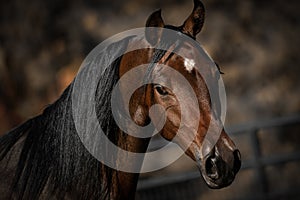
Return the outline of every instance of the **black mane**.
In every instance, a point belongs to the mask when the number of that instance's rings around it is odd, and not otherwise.
[[[42,196],[47,199],[62,199],[67,196],[73,199],[109,199],[111,191],[110,187],[113,174],[113,170],[105,166],[93,157],[84,147],[76,131],[72,114],[72,97],[73,82],[63,93],[59,99],[54,103],[46,108],[42,114],[26,122],[8,133],[0,139],[0,172],[1,182],[7,184],[5,192],[10,191],[9,195],[0,198],[33,199],[37,199]],[[115,142],[118,140],[117,129],[111,113],[110,104],[111,90],[118,80],[119,58],[112,63],[101,77],[98,86],[95,99],[97,103],[96,105],[97,115],[103,129],[109,139]],[[123,51],[127,46],[128,40],[118,42],[114,45],[109,46],[108,51]],[[7,176],[10,172],[13,176],[11,182]],[[16,166],[11,166],[13,162]]]

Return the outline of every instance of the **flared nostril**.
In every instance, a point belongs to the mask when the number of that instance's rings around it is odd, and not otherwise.
[[[241,155],[239,150],[235,150],[233,153],[234,155],[234,163],[233,170],[235,174],[240,170],[241,166]]]
[[[217,165],[216,161],[217,162],[216,158],[212,157],[209,157],[206,161],[205,165],[206,175],[210,178],[214,180],[216,180],[219,178],[218,167],[217,169]]]

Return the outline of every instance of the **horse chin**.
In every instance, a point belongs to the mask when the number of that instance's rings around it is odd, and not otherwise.
[[[220,179],[218,180],[214,180],[205,175],[201,172],[203,178],[208,187],[212,189],[219,189],[229,186],[233,182],[234,178],[235,177],[231,178],[230,178],[226,180],[224,179],[225,180]]]
[[[205,176],[202,175],[203,179],[204,179],[207,186],[212,189],[219,189],[224,188],[211,180],[209,180],[209,178]]]

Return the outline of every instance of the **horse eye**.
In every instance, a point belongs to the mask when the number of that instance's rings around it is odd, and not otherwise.
[[[167,95],[168,93],[164,87],[160,85],[156,85],[155,88],[157,92],[161,95]]]

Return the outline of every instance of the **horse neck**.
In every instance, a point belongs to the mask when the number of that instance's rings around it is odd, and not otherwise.
[[[109,199],[134,199],[136,190],[137,182],[139,177],[139,173],[128,173],[120,171],[113,169],[111,169],[103,164],[102,165],[101,170],[103,175],[101,180],[97,181],[102,184],[104,184],[99,186],[99,188],[107,184],[107,190],[109,193]],[[123,132],[119,129],[114,129],[116,132],[109,137],[118,135],[116,143],[118,146],[126,151],[133,152],[139,152],[141,153],[146,152],[148,144],[151,139],[139,139],[131,136]],[[111,177],[106,177],[106,173],[108,169],[113,171]],[[76,131],[71,122],[72,131]],[[91,155],[87,155],[87,157],[82,160],[89,159]],[[123,158],[119,157],[118,156],[116,160]],[[75,141],[80,142],[76,136],[77,140]],[[77,144],[81,147],[82,145]],[[73,134],[77,135],[75,132]],[[86,192],[85,190],[81,192]],[[81,150],[85,151],[84,149]],[[67,114],[70,115],[70,113]],[[57,116],[57,114],[54,115]]]
[[[139,173],[129,173],[115,170],[116,174],[114,178],[118,179],[114,182],[118,183],[118,197],[115,198],[117,199],[134,199],[136,190],[136,188],[139,176]],[[145,139],[141,140],[124,133],[120,131],[121,136],[122,135],[121,139],[119,139],[118,144],[118,146],[127,151],[132,152],[137,152],[142,153],[146,152],[150,139]],[[112,188],[113,192],[116,188]],[[117,187],[114,185],[112,185],[112,187]],[[134,163],[138,165],[140,164],[138,163]],[[120,159],[124,159],[122,158],[117,158]]]
[[[104,179],[97,181],[103,185],[99,185],[99,188],[107,184],[107,191],[109,191],[109,199],[134,199],[137,183],[139,177],[139,173],[128,173],[120,171],[113,169],[109,169],[112,170],[112,177],[105,177],[109,167],[102,164],[101,170],[104,177],[101,177]],[[123,132],[119,129],[114,129],[117,132],[108,137],[114,136],[118,135],[116,143],[119,147],[127,151],[132,152],[146,152],[148,144],[151,139],[146,139],[142,140],[135,138]],[[77,137],[73,123],[71,123],[72,130],[77,138],[76,142],[80,142]],[[87,155],[87,157],[82,160],[89,159],[91,155]],[[117,160],[122,158],[118,157]],[[110,178],[112,180],[106,180]],[[81,147],[82,145],[77,144]],[[81,192],[86,192],[85,190]],[[67,114],[70,115],[70,113]],[[57,116],[57,114],[54,115]],[[113,132],[113,128],[112,131]]]
[[[118,72],[119,77],[122,77],[125,73],[129,71],[135,67],[145,63],[149,63],[150,59],[152,55],[152,50],[146,49],[141,49],[143,50],[130,51],[123,55],[120,63]],[[129,173],[118,171],[116,171],[117,176],[116,176],[119,182],[119,187],[120,193],[123,198],[119,199],[134,199],[139,173]],[[117,143],[119,147],[129,152],[145,153],[149,144],[150,138],[143,139],[134,137],[121,131],[119,139]],[[139,90],[135,92],[131,98],[132,100],[129,106],[130,113],[133,120],[136,125],[142,126],[146,125],[148,120],[144,113],[140,112],[139,105],[144,103],[145,98],[143,95],[144,91],[141,87]],[[145,42],[138,39],[137,41],[133,40],[128,44],[128,49],[135,49],[135,46],[140,44],[141,42]],[[120,85],[121,91],[126,91],[128,85]],[[120,104],[124,107],[128,105],[121,101]],[[142,163],[133,163],[141,167]],[[123,158],[117,158],[120,159],[125,159]]]

